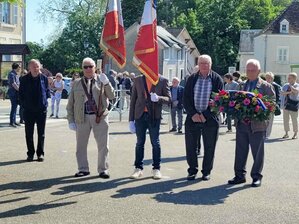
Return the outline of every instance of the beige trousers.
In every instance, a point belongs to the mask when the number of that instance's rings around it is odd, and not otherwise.
[[[298,120],[297,122],[298,115],[298,111],[296,112],[283,109],[283,116],[284,130],[287,131],[285,132],[290,131],[289,121],[289,117],[291,117],[293,127],[293,131],[296,132],[298,132]]]
[[[272,133],[272,129],[274,118],[274,114],[271,114],[270,117],[268,124],[268,126],[266,132],[266,136],[267,138],[270,137],[271,131]]]
[[[79,171],[89,172],[89,167],[87,155],[87,147],[90,135],[91,129],[97,144],[98,152],[98,173],[104,172],[108,170],[108,159],[109,155],[108,148],[109,139],[108,130],[109,125],[108,124],[108,115],[97,124],[95,121],[97,116],[93,115],[85,115],[84,119],[84,123],[80,124],[77,124],[76,138],[77,142],[76,153],[78,168]]]

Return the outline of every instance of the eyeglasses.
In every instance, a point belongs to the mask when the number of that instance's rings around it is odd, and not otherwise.
[[[95,66],[91,65],[84,65],[83,67],[84,69],[93,68]]]

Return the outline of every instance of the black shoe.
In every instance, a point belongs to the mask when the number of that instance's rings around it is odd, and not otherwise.
[[[33,161],[33,157],[29,157],[29,155],[26,160],[28,162],[32,162]]]
[[[260,187],[261,185],[261,180],[259,179],[254,180],[256,179],[254,179],[251,185],[253,187]]]
[[[44,156],[42,155],[40,156],[38,156],[37,161],[39,162],[43,162],[44,160]]]
[[[52,114],[48,117],[53,117],[55,115],[53,114]]]
[[[14,123],[14,125],[18,126],[22,126],[18,123]]]
[[[59,116],[57,114],[56,119],[59,119]]]
[[[105,179],[109,179],[110,177],[109,173],[105,172],[101,172],[99,175],[99,177]]]
[[[25,123],[22,119],[20,122],[20,124],[24,124]]]
[[[176,132],[176,130],[177,129],[174,128],[170,129],[169,133],[170,132]]]
[[[210,179],[210,175],[203,175],[202,178],[203,181],[209,181]]]
[[[246,182],[246,179],[245,178],[241,178],[236,176],[237,177],[235,177],[227,182],[229,183],[227,184],[234,185],[244,183]]]
[[[197,175],[198,174],[188,174],[187,179],[188,180],[195,180],[195,179]]]
[[[179,128],[178,133],[182,133],[182,130],[180,129]]]
[[[12,127],[16,128],[17,126],[14,124],[9,124],[10,127]]]
[[[90,174],[90,172],[80,171],[78,172],[73,176],[76,177],[81,177],[86,176]]]

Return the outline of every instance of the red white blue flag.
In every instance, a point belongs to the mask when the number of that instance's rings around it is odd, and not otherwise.
[[[141,22],[134,50],[133,64],[150,80],[153,85],[157,84],[159,79],[158,70],[158,53],[157,30],[157,16],[156,12],[157,0],[146,0],[143,13]]]
[[[100,42],[100,46],[106,54],[113,58],[117,65],[121,68],[125,67],[126,59],[126,52],[124,32],[123,17],[122,18],[121,0],[108,0],[107,6],[107,10],[103,27],[102,34]]]

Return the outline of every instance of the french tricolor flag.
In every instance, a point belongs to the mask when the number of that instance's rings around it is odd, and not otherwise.
[[[157,0],[146,0],[141,22],[134,50],[133,64],[151,81],[153,85],[157,84],[159,79],[158,72],[158,53],[157,30],[157,16],[156,12]]]
[[[122,18],[121,0],[108,0],[107,10],[104,23],[100,44],[100,46],[106,54],[113,58],[117,65],[121,68],[125,67],[126,59],[126,51],[124,33],[123,16]]]

